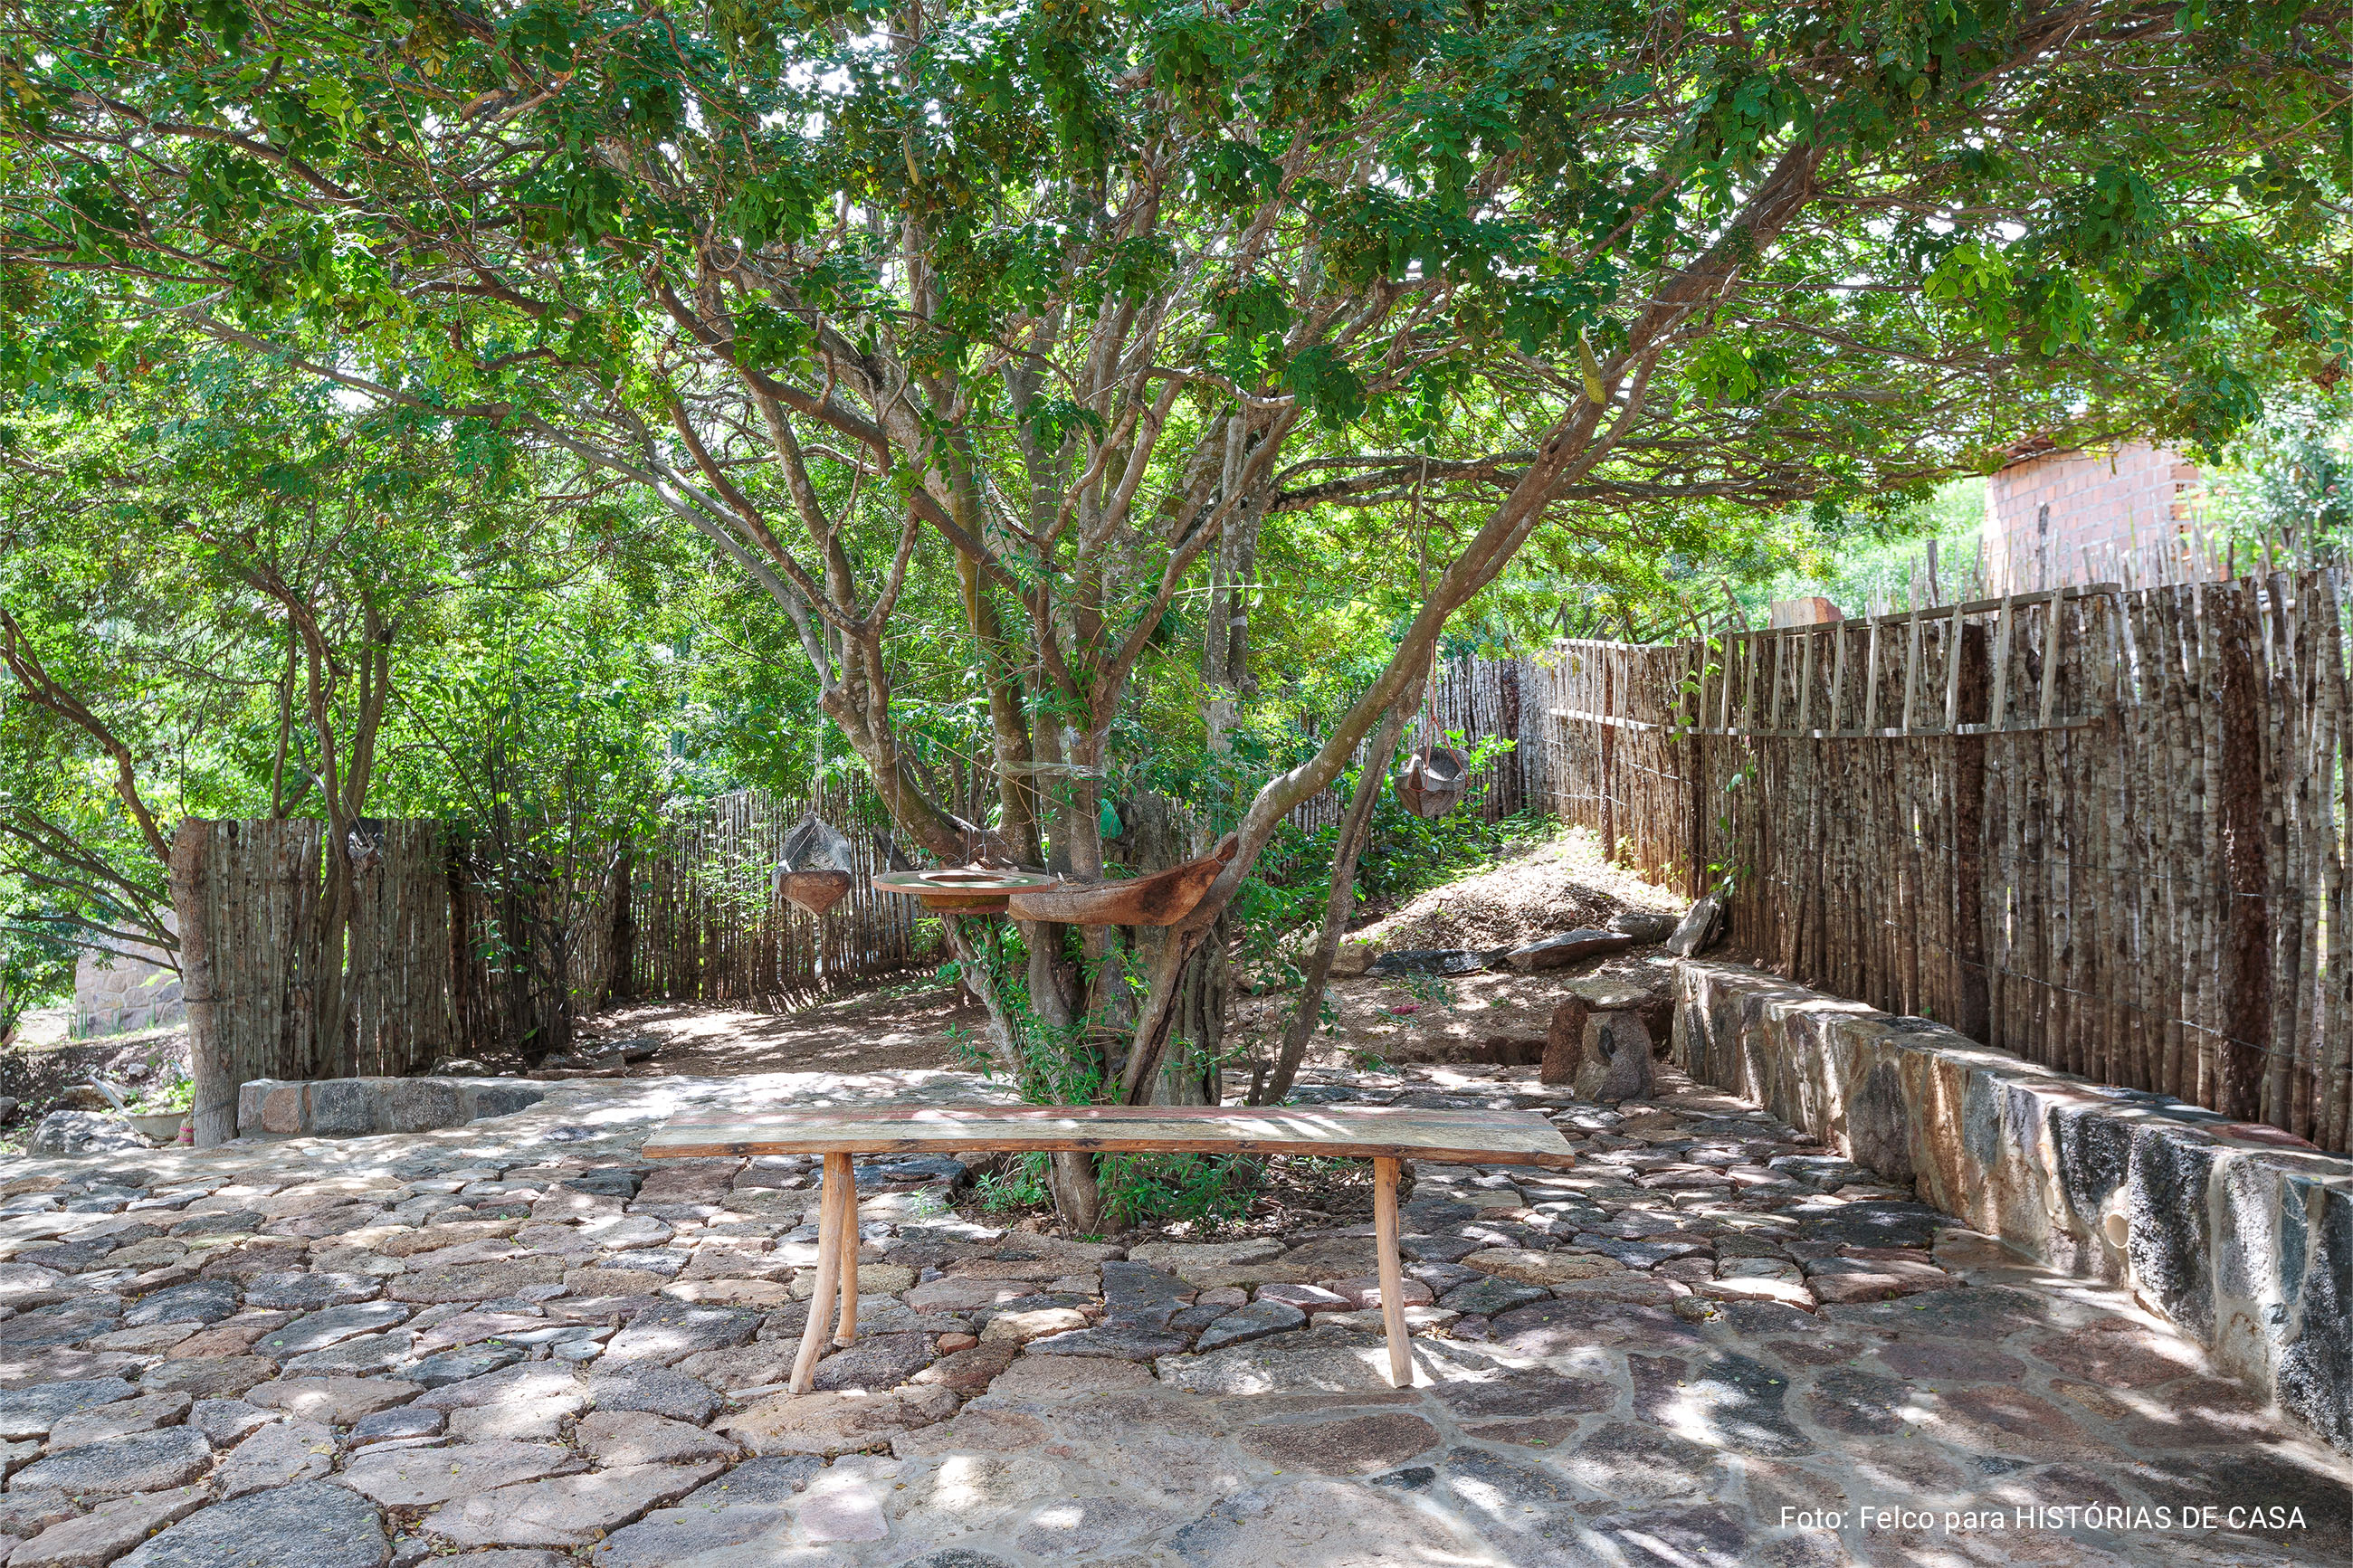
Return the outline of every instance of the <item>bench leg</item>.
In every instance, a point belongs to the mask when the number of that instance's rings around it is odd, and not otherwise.
[[[844,1190],[852,1184],[848,1156],[825,1155],[819,1206],[819,1236],[817,1274],[806,1324],[788,1387],[796,1396],[809,1392],[819,1353],[827,1337],[832,1308],[839,1289],[839,1241],[842,1224],[839,1212]],[[854,1193],[849,1212],[852,1225],[855,1221]],[[850,1253],[854,1268],[855,1248]]]
[[[854,1343],[858,1302],[858,1270],[860,1238],[856,1211],[858,1201],[850,1154],[827,1157],[839,1162],[839,1181],[842,1188],[841,1209],[836,1246],[839,1289],[839,1318],[833,1342],[841,1348]],[[817,1314],[817,1298],[812,1296],[812,1314]]]
[[[1376,1184],[1375,1218],[1378,1276],[1383,1320],[1388,1352],[1392,1386],[1410,1387],[1412,1373],[1398,1246],[1398,1190],[1400,1173],[1399,1162],[1394,1158],[1376,1158],[1374,1163]]]

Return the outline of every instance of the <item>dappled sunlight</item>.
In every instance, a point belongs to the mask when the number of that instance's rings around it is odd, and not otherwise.
[[[813,1159],[645,1161],[643,1140],[677,1116],[773,1114],[776,1126],[971,1129],[1003,1124],[969,1074],[851,1065],[731,1076],[556,1081],[522,1113],[406,1139],[253,1141],[206,1152],[45,1165],[69,1196],[106,1171],[153,1184],[163,1210],[0,1215],[0,1243],[145,1302],[190,1282],[187,1312],[211,1319],[223,1287],[364,1305],[315,1309],[254,1342],[227,1319],[135,1327],[112,1310],[59,1329],[87,1342],[63,1350],[40,1342],[50,1267],[0,1262],[0,1297],[27,1303],[0,1323],[0,1383],[131,1371],[192,1389],[223,1389],[298,1419],[348,1430],[384,1380],[454,1378],[397,1405],[423,1448],[320,1452],[390,1489],[483,1483],[417,1506],[437,1542],[518,1544],[584,1533],[596,1568],[664,1568],[707,1559],[833,1568],[870,1551],[878,1563],[1147,1560],[1154,1551],[1219,1568],[1709,1567],[1753,1561],[1958,1568],[2323,1564],[2345,1536],[2343,1462],[2293,1434],[2122,1294],[2078,1280],[2043,1282],[1833,1159],[1811,1186],[1768,1162],[1802,1145],[1751,1109],[1662,1069],[1655,1100],[1614,1110],[1563,1100],[1548,1119],[1578,1156],[1574,1170],[1422,1163],[1402,1215],[1415,1307],[1410,1388],[1391,1388],[1377,1314],[1362,1310],[1363,1226],[1294,1234],[1176,1226],[1152,1247],[1012,1232],[953,1202],[959,1162],[916,1159],[862,1202],[858,1342],[821,1348],[818,1391],[787,1393],[817,1259]],[[1528,1074],[1446,1068],[1398,1075],[1316,1075],[1317,1102],[1271,1110],[1139,1110],[1175,1123],[1221,1115],[1254,1133],[1303,1138],[1419,1114],[1397,1098],[1541,1097]],[[1873,1249],[1961,1272],[1942,1290],[1808,1310],[1711,1292],[1718,1267],[1774,1263],[1804,1300],[1863,1213]],[[2203,1535],[1981,1526],[1989,1511],[2225,1506],[2259,1496],[2305,1507],[2306,1526]],[[133,1260],[119,1270],[41,1249],[71,1234]],[[1082,1128],[1124,1121],[1045,1109],[1021,1114]],[[1529,1287],[1514,1274],[1571,1260],[1562,1284]],[[1237,1341],[1206,1352],[1206,1324],[1246,1324]],[[1769,1177],[1744,1186],[1715,1179],[1732,1162]],[[464,1391],[528,1373],[508,1396]],[[1377,1113],[1342,1115],[1361,1083]],[[1055,1353],[1092,1335],[1108,1356]]]

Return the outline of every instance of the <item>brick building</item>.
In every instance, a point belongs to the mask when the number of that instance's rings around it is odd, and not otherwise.
[[[2200,472],[2172,450],[2136,442],[2092,450],[2057,449],[2045,443],[2021,443],[2010,463],[1987,480],[1983,555],[1987,594],[2021,593],[2098,581],[2147,584],[2188,579],[2203,555],[2193,530]]]

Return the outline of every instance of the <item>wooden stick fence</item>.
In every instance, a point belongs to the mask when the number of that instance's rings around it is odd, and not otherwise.
[[[204,913],[214,969],[217,1046],[238,1079],[405,1075],[425,1070],[445,1057],[482,1053],[535,1038],[543,1050],[565,1046],[569,1019],[594,1011],[609,991],[617,960],[610,887],[596,888],[581,917],[566,921],[564,952],[552,956],[527,950],[546,939],[548,921],[527,931],[503,931],[494,900],[463,873],[463,855],[444,824],[422,819],[370,824],[374,847],[356,868],[350,921],[339,930],[322,929],[323,826],[313,820],[248,819],[210,822]],[[341,1006],[331,1018],[320,1016],[329,976],[340,976]]]
[[[1538,710],[1534,788],[1559,817],[1593,827],[1646,873],[1698,889],[1728,874],[1734,943],[1779,973],[1896,1013],[1932,1016],[2022,1056],[2101,1081],[2169,1094],[2345,1150],[2353,1129],[2353,937],[2345,903],[2353,745],[2347,708],[2347,579],[2339,570],[2126,590],[2116,584],[2007,596],[1833,625],[1741,632],[1705,645],[1563,644],[1527,674],[1525,700]]]
[[[1494,737],[1517,738],[1523,733],[1522,684],[1525,660],[1461,659],[1442,663],[1421,717],[1406,731],[1405,745],[1419,747],[1434,727],[1441,745],[1449,734],[1460,734],[1470,745]],[[1526,803],[1525,772],[1518,757],[1507,752],[1473,773],[1465,807],[1492,824],[1522,810]],[[1326,789],[1295,807],[1287,820],[1308,834],[1337,825],[1345,814],[1346,800],[1336,789]],[[1359,745],[1353,765],[1361,767],[1367,742]]]
[[[882,869],[873,834],[888,830],[888,812],[861,779],[849,786],[827,786],[809,795],[784,796],[759,790],[720,796],[706,811],[672,822],[632,883],[630,988],[638,995],[735,1002],[770,1009],[869,976],[896,972],[932,956],[919,931],[913,900],[879,894],[871,886],[871,873]],[[784,905],[773,884],[785,837],[812,810],[850,837],[858,858],[849,893],[822,916],[812,917]]]

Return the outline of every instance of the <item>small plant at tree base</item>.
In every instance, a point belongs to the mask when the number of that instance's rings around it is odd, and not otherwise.
[[[1049,1156],[1039,1151],[1016,1155],[1008,1171],[982,1175],[974,1185],[982,1209],[991,1212],[1043,1206],[1051,1201],[1047,1181]]]
[[[1200,1222],[1231,1219],[1246,1212],[1262,1170],[1258,1162],[1228,1157],[1181,1153],[1144,1153],[1103,1156],[1099,1165],[1105,1215],[1122,1226],[1176,1221]]]

